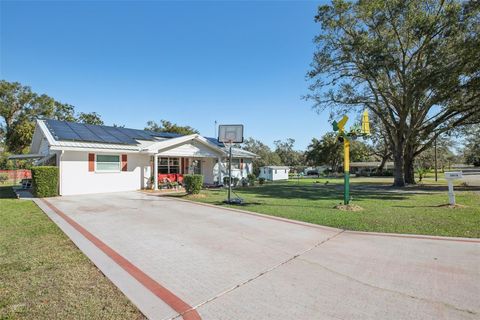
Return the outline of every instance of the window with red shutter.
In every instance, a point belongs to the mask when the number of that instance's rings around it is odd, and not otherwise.
[[[90,172],[94,172],[95,170],[95,154],[91,153],[89,153],[88,156],[88,171]]]
[[[122,161],[122,165],[121,170],[123,171],[127,171],[128,165],[127,156],[126,154],[122,154],[121,161]]]

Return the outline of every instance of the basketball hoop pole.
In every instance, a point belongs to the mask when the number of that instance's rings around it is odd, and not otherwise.
[[[232,163],[233,159],[232,151],[233,143],[243,143],[243,125],[220,125],[218,132],[218,142],[223,143],[225,147],[228,147],[228,184],[228,198],[223,202],[230,204],[242,204],[244,199],[238,198],[232,199],[232,185],[233,181],[232,176]]]
[[[229,143],[229,177],[228,182],[229,180],[228,193],[228,203],[231,203],[231,197],[232,179],[232,170],[231,172],[232,164],[232,143]]]

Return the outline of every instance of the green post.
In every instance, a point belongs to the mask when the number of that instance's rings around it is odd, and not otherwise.
[[[349,174],[350,164],[350,142],[347,137],[344,137],[344,205],[348,205],[349,203],[350,198],[349,191],[349,180],[350,172]]]
[[[350,174],[349,172],[345,172],[344,175],[344,204],[347,205],[349,204],[350,197],[349,192],[350,191],[349,184],[349,180]]]

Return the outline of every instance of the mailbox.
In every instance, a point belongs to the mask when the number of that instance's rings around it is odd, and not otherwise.
[[[462,172],[445,172],[445,177],[448,183],[448,189],[449,201],[450,205],[454,205],[456,204],[454,190],[453,184],[453,180],[457,179],[461,179],[463,176]]]
[[[462,172],[445,172],[445,178],[448,180],[461,179],[463,176]]]

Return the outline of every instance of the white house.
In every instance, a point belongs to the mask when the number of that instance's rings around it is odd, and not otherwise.
[[[203,174],[205,185],[214,185],[223,184],[223,177],[227,175],[227,148],[213,138],[207,138],[197,134],[183,136],[177,134],[153,132],[126,128],[81,124],[48,119],[50,120],[37,120],[29,154],[38,156],[37,164],[55,165],[59,167],[59,195],[68,195],[136,190],[152,187],[157,190],[165,180],[183,182],[183,174]],[[257,155],[234,147],[232,165],[232,176],[242,178],[252,172],[252,160]]]
[[[289,178],[289,174],[290,168],[286,166],[263,166],[265,167],[260,167],[260,171],[259,178],[264,178],[267,180],[273,181],[278,180],[286,180]]]

